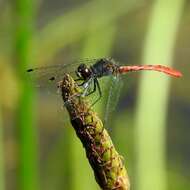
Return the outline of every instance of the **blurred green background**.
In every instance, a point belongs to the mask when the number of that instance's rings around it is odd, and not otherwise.
[[[186,0],[95,0],[88,1],[84,0],[56,0],[52,1],[48,0],[0,0],[0,7],[0,190],[37,190],[41,189],[52,190],[66,189],[79,190],[90,189],[94,190],[99,189],[96,183],[82,147],[68,121],[68,116],[62,108],[62,103],[60,95],[46,93],[44,89],[35,88],[27,82],[25,69],[35,66],[66,63],[83,58],[112,57],[123,64],[131,65],[140,64],[161,64],[171,66],[183,72],[183,78],[177,79],[168,77],[161,73],[149,72],[131,73],[123,77],[124,84],[120,96],[116,110],[112,116],[108,129],[119,152],[124,157],[131,182],[131,189],[140,190],[186,190],[190,188],[190,123],[190,89],[188,84],[190,79],[189,73],[190,69],[190,2]],[[106,97],[93,108],[102,116],[106,106]],[[103,87],[106,95],[106,87]]]

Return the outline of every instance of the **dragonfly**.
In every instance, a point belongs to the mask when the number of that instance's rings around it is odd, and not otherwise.
[[[43,67],[31,68],[27,70],[27,72],[32,74],[32,73],[40,78],[44,78],[43,79],[46,84],[48,80],[51,83],[57,83],[57,88],[64,74],[69,73],[67,74],[74,73],[75,77],[76,77],[75,81],[79,82],[81,82],[77,84],[82,87],[84,91],[80,95],[84,97],[92,94],[98,90],[98,94],[99,94],[98,98],[93,102],[92,106],[98,102],[101,99],[102,95],[102,90],[100,86],[99,79],[108,76],[118,77],[121,75],[126,74],[130,72],[140,71],[143,70],[156,71],[161,72],[173,77],[177,77],[178,78],[182,76],[181,72],[170,67],[169,67],[162,65],[121,65],[112,58],[101,58],[97,59],[89,59],[76,62],[70,64],[56,65],[47,66]]]

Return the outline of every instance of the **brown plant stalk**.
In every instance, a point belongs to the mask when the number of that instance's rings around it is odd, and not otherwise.
[[[122,156],[117,152],[107,131],[103,126],[102,122],[94,111],[90,107],[87,97],[77,96],[77,94],[81,94],[82,90],[69,75],[65,75],[59,85],[65,105],[69,113],[70,117],[71,123],[78,137],[81,141],[85,149],[88,160],[94,172],[95,178],[100,187],[104,190],[129,190],[130,187],[129,180],[126,169],[125,169]]]

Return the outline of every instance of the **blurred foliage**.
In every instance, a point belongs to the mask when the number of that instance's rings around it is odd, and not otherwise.
[[[82,58],[109,56],[113,57],[124,64],[141,64],[145,45],[145,37],[148,33],[149,22],[152,18],[151,11],[156,0],[121,0],[117,1],[111,0],[83,0],[77,1],[43,0],[36,3],[33,8],[37,12],[32,17],[32,22],[28,22],[28,26],[33,28],[28,39],[33,45],[32,51],[27,50],[29,54],[22,72],[27,64],[34,65],[56,64],[68,62]],[[89,167],[81,146],[76,138],[70,125],[65,123],[65,113],[61,109],[61,102],[57,103],[57,96],[46,94],[42,89],[38,89],[37,109],[32,111],[32,114],[38,115],[39,153],[35,153],[39,160],[39,176],[26,176],[30,178],[37,177],[42,189],[84,189],[90,185],[92,189],[97,189],[92,172]],[[152,113],[155,118],[162,113],[166,113],[164,123],[168,126],[159,142],[163,142],[167,171],[165,179],[169,189],[189,189],[190,185],[189,150],[190,141],[188,135],[190,131],[189,127],[190,101],[189,77],[190,41],[189,37],[190,29],[190,2],[185,0],[185,5],[174,40],[172,60],[174,67],[181,70],[184,76],[181,80],[171,80],[171,88],[168,103],[160,112]],[[15,125],[18,116],[17,107],[22,91],[25,78],[21,78],[17,71],[20,63],[15,61],[15,27],[19,26],[15,22],[14,1],[2,0],[0,4],[0,22],[1,26],[0,35],[0,84],[1,88],[0,103],[1,115],[3,127],[0,131],[2,138],[0,147],[4,147],[5,165],[1,161],[0,165],[4,165],[5,171],[1,171],[6,176],[6,189],[14,189],[17,183],[19,148],[17,139],[18,129]],[[123,78],[124,85],[118,105],[114,114],[111,119],[111,125],[109,129],[118,150],[125,158],[133,189],[137,189],[138,180],[136,171],[137,159],[136,144],[139,137],[135,130],[136,120],[136,102],[138,94],[137,89],[139,80],[139,73],[132,73]],[[99,114],[103,115],[105,107],[106,98],[95,107]],[[162,46],[165,46],[165,41],[158,31],[158,38]],[[159,22],[168,17],[160,12]],[[145,127],[142,129],[145,139],[149,129]],[[143,108],[142,112],[152,105],[148,102]],[[173,9],[173,2],[168,7],[168,12]],[[159,75],[153,74],[159,80],[164,78]],[[36,160],[31,157],[32,164],[36,165]],[[34,122],[27,121],[26,128]],[[157,84],[153,83],[150,87],[150,91]],[[34,139],[32,146],[37,146]],[[158,136],[154,133],[156,142]],[[155,152],[149,152],[153,157]],[[155,64],[168,64],[164,62]],[[145,99],[141,96],[143,104]],[[26,143],[25,147],[31,149]],[[24,104],[23,110],[27,109]],[[153,40],[152,45],[157,42]],[[161,57],[160,61],[166,58]],[[108,93],[105,87],[105,93]]]
[[[18,152],[18,158],[17,183],[17,188],[21,190],[26,190],[39,189],[38,182],[38,159],[37,136],[37,130],[35,124],[36,123],[34,106],[35,94],[31,85],[26,79],[25,76],[26,69],[30,63],[31,59],[32,46],[32,42],[31,40],[33,32],[36,8],[35,1],[27,0],[16,0],[12,5],[13,14],[14,18],[14,33],[13,37],[14,41],[13,46],[13,59],[17,65],[16,67],[17,75],[19,79],[21,87],[20,90],[20,94],[16,111],[16,120],[15,125],[17,130]]]
[[[165,140],[166,142],[166,128],[167,110],[169,95],[170,78],[166,77],[150,77],[156,74],[150,73],[143,73],[140,83],[136,117],[136,131],[137,139],[136,143],[137,159],[137,189],[146,190],[144,189],[167,190],[166,175],[166,156],[165,151],[166,145]],[[145,43],[143,58],[143,64],[156,63],[161,63],[165,65],[172,66],[173,62],[174,46],[176,36],[184,5],[184,1],[180,0],[168,0],[167,3],[163,0],[159,0],[154,3]],[[172,2],[172,10],[170,8]]]

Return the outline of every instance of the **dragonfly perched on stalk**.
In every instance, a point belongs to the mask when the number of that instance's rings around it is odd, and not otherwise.
[[[130,72],[145,70],[149,70],[161,72],[173,77],[180,77],[182,76],[181,72],[172,68],[166,66],[160,65],[133,65],[129,66],[125,65],[119,65],[114,59],[110,58],[102,58],[98,59],[92,59],[81,61],[75,62],[70,64],[56,65],[49,66],[43,67],[31,68],[26,71],[37,76],[37,78],[43,78],[44,82],[47,83],[48,81],[54,84],[58,87],[59,87],[59,83],[62,79],[63,75],[67,73],[74,73],[75,77],[76,77],[75,81],[81,82],[78,84],[83,88],[83,92],[80,96],[88,96],[92,94],[97,90],[99,95],[97,99],[93,102],[92,106],[99,101],[102,96],[102,91],[99,83],[99,79],[106,76],[113,76],[116,78],[120,76],[121,75],[126,74]]]

